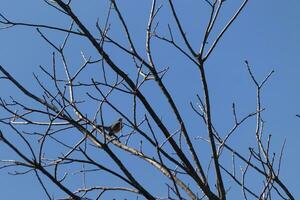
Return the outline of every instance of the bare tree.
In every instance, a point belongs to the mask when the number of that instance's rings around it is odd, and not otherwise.
[[[211,11],[198,49],[191,44],[177,12],[178,8],[172,0],[164,1],[160,4],[157,0],[152,0],[145,33],[145,46],[143,50],[135,41],[142,39],[134,37],[118,1],[113,0],[107,1],[109,8],[105,18],[100,18],[92,28],[87,27],[72,8],[72,1],[53,0],[44,2],[59,13],[69,18],[70,24],[69,28],[64,28],[42,24],[15,21],[2,14],[0,22],[3,29],[21,26],[35,28],[44,40],[53,50],[51,67],[40,65],[42,76],[34,75],[35,83],[42,89],[42,93],[34,92],[12,76],[5,66],[0,66],[1,79],[14,85],[20,94],[31,100],[30,104],[13,97],[0,100],[1,112],[1,142],[16,153],[17,159],[2,160],[1,169],[12,168],[17,171],[13,175],[21,175],[31,173],[35,175],[48,199],[99,199],[108,193],[117,191],[118,196],[122,197],[123,192],[147,199],[198,199],[225,200],[231,191],[241,191],[236,199],[295,199],[280,178],[280,169],[284,145],[277,156],[271,152],[271,135],[266,135],[262,116],[261,91],[273,73],[273,70],[262,80],[257,80],[247,60],[245,66],[256,89],[257,108],[253,112],[241,117],[237,116],[235,103],[232,104],[233,127],[230,131],[216,129],[213,123],[211,107],[212,102],[205,69],[207,60],[218,45],[223,36],[246,6],[248,0],[244,0],[218,35],[212,34],[221,12],[222,5],[232,2],[223,0],[203,0]],[[202,89],[195,92],[195,99],[189,102],[190,116],[183,116],[180,110],[188,108],[177,104],[164,79],[174,67],[163,67],[157,58],[161,59],[153,50],[153,45],[167,44],[177,51],[179,55],[185,57],[187,63],[198,70],[200,78],[198,84]],[[237,148],[228,142],[248,119],[256,117],[256,129],[253,135],[257,146],[241,147]],[[75,40],[81,40],[88,44],[94,53],[81,52],[83,63],[74,67],[71,56],[66,53],[68,47]],[[159,17],[162,8],[171,11],[176,26],[167,25],[168,35],[160,34]],[[204,124],[206,133],[200,129],[204,133],[197,137],[188,129],[190,119],[195,119]],[[58,45],[47,36],[47,31],[55,31],[65,34],[63,42]],[[126,42],[110,33],[115,22],[126,38]],[[54,198],[48,183],[53,184],[66,195]],[[255,174],[259,182],[247,183],[248,174]],[[147,183],[147,176],[156,175],[156,183]],[[201,147],[208,144],[210,151],[205,153],[201,152]],[[165,188],[166,193],[162,195],[152,188]],[[165,106],[169,113],[160,112],[160,106]],[[22,144],[11,138],[12,133]],[[232,160],[230,166],[223,160]],[[241,165],[240,173],[235,169]],[[78,180],[78,174],[82,175],[82,180]],[[118,58],[115,54],[122,55],[122,59]]]

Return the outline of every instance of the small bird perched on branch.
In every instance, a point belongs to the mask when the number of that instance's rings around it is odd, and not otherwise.
[[[103,130],[103,129],[107,131],[108,131],[108,135],[111,136],[115,135],[116,133],[120,132],[123,127],[123,125],[122,118],[119,118],[118,121],[109,126],[102,126],[98,125],[97,128],[101,129],[99,130]]]

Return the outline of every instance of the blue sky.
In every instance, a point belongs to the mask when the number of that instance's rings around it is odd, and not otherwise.
[[[233,119],[231,109],[232,102],[235,102],[238,116],[242,117],[255,110],[255,88],[247,72],[244,60],[248,60],[258,80],[262,80],[273,68],[275,72],[262,90],[262,106],[267,109],[263,112],[266,134],[272,134],[273,150],[278,153],[285,138],[287,142],[282,165],[281,177],[295,197],[300,196],[300,192],[297,187],[300,175],[299,170],[298,152],[300,121],[295,115],[300,113],[300,97],[299,93],[300,85],[299,47],[300,41],[300,2],[296,0],[285,1],[281,0],[251,0],[244,10],[219,43],[207,62],[206,69],[212,104],[213,121],[217,129],[224,134],[232,127]],[[42,77],[38,65],[50,66],[52,49],[39,35],[34,28],[15,27],[0,31],[0,64],[5,67],[8,71],[38,95],[41,91],[35,84],[32,75],[33,71]],[[199,79],[198,70],[180,54],[165,43],[158,41],[153,41],[153,48],[156,61],[162,68],[169,65],[170,69],[164,80],[181,111],[193,136],[206,136],[202,125],[196,115],[192,113],[189,102],[196,102],[196,94],[202,95]],[[41,1],[33,0],[24,1],[10,0],[2,0],[0,12],[11,20],[68,27],[70,22],[67,18],[49,7]],[[205,23],[208,17],[208,5],[200,1],[174,1],[187,35],[194,48],[198,49],[201,41]],[[22,177],[8,176],[6,172],[0,172],[1,180],[0,186],[2,199],[43,199],[44,195],[36,180],[30,176]],[[150,1],[121,1],[118,6],[124,14],[139,50],[145,55],[144,49],[145,37],[145,28],[147,24]],[[85,3],[74,0],[74,10],[86,25],[95,33],[95,22],[97,18],[103,18],[107,5],[102,1],[93,0]],[[255,121],[253,117],[242,127],[230,141],[233,146],[247,150],[248,145],[254,145]],[[67,50],[67,54],[70,58],[70,64],[77,67],[81,65],[80,50],[95,57],[96,54],[84,40],[72,36],[70,46]],[[144,91],[148,92],[147,97],[151,99],[162,118],[172,127],[172,117],[167,114],[168,110],[155,89],[150,84],[145,86]],[[167,23],[171,24],[176,39],[183,44],[170,13],[169,6],[165,4],[158,16],[160,23],[158,29],[158,34],[167,35]],[[213,36],[219,32],[241,2],[226,0]],[[19,93],[6,83],[1,81],[0,89],[2,98],[13,96],[20,98]],[[124,54],[108,47],[112,57],[118,64],[129,65],[130,61]],[[112,20],[111,35],[121,42],[125,41],[117,21]],[[49,37],[58,43],[63,40],[65,34],[43,30]],[[8,159],[11,152],[0,145],[0,159]],[[118,116],[111,113],[107,122],[111,122]],[[87,112],[92,111],[94,107],[90,106],[85,108]],[[145,169],[141,169],[137,174],[142,174]],[[149,181],[153,177],[148,174]],[[116,102],[124,106],[115,98]],[[26,103],[32,103],[25,99]]]

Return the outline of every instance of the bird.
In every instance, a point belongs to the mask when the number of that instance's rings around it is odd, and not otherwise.
[[[118,121],[114,123],[109,126],[104,126],[98,125],[97,128],[99,128],[100,130],[104,130],[103,129],[107,131],[108,131],[108,135],[111,136],[115,135],[116,134],[122,130],[123,126],[122,118],[120,118],[117,120]]]

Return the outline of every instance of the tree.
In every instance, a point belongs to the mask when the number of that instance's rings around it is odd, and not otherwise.
[[[111,197],[112,192],[119,197],[154,199],[197,199],[224,200],[232,195],[247,199],[295,199],[280,177],[280,172],[284,143],[278,155],[273,154],[271,147],[271,135],[266,133],[262,116],[264,109],[261,102],[261,90],[275,71],[272,71],[261,80],[255,77],[250,62],[244,61],[249,77],[256,89],[256,109],[241,117],[237,113],[235,103],[232,104],[233,127],[229,130],[219,130],[213,120],[213,103],[208,81],[207,63],[224,35],[236,20],[249,1],[244,0],[218,34],[216,28],[223,5],[232,3],[224,0],[203,1],[210,13],[207,22],[202,31],[203,37],[199,46],[191,43],[178,13],[179,9],[172,0],[164,2],[160,6],[158,0],[153,0],[151,4],[146,27],[146,45],[142,48],[138,34],[134,33],[134,26],[127,20],[119,1],[109,0],[106,15],[98,19],[93,27],[87,26],[76,11],[76,2],[55,0],[44,2],[51,8],[71,21],[69,28],[64,27],[15,21],[2,14],[0,23],[5,29],[19,26],[35,28],[43,40],[53,49],[51,67],[40,65],[41,76],[34,74],[35,83],[41,88],[35,92],[11,75],[5,66],[0,66],[3,81],[11,83],[24,98],[1,99],[0,105],[6,116],[1,116],[1,142],[16,154],[15,158],[2,160],[2,169],[9,168],[16,169],[15,175],[34,174],[39,182],[48,199],[96,199]],[[172,89],[184,96],[187,87],[195,87],[191,85],[184,86],[182,90],[174,87],[174,82],[180,81],[180,73],[177,79],[167,79],[169,74],[179,72],[171,66],[163,67],[167,62],[157,52],[157,48],[164,48],[164,45],[176,52],[178,57],[184,57],[186,65],[192,65],[199,75],[193,99],[186,104],[180,104],[171,92]],[[236,136],[241,126],[248,122],[251,118],[255,118],[254,146],[242,147],[230,143],[231,139]],[[74,58],[72,48],[79,40],[89,46],[88,50],[81,52],[82,65],[78,67],[78,58]],[[174,22],[164,27],[158,23],[163,19],[159,17],[163,7],[171,12]],[[57,45],[61,37],[50,39],[50,31],[64,34],[64,41]],[[255,175],[257,182],[248,183],[248,174]],[[62,193],[53,194],[50,184],[59,189]],[[146,180],[151,176],[155,176],[156,183],[150,183]],[[117,131],[111,126],[120,118]],[[197,129],[189,128],[195,120],[198,125]],[[240,173],[235,169],[239,166],[243,166]]]

